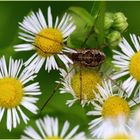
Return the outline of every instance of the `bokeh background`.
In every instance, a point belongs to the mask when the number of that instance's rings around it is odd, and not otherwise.
[[[53,16],[62,15],[69,7],[74,6],[78,6],[83,7],[90,12],[93,1],[65,1],[59,2],[61,1],[53,2],[55,1],[26,2],[16,2],[0,2],[0,56],[5,55],[8,59],[10,55],[15,58],[21,58],[25,61],[30,57],[33,52],[19,52],[15,53],[12,46],[19,43],[22,43],[22,41],[18,39],[18,22],[22,21],[24,16],[25,16],[32,10],[37,11],[40,7],[46,17],[47,13],[47,7],[51,5]],[[65,120],[69,120],[71,127],[73,127],[78,124],[80,124],[80,130],[87,131],[88,127],[88,123],[91,118],[86,116],[86,109],[82,108],[78,103],[73,106],[69,109],[65,104],[66,100],[71,98],[71,96],[67,94],[62,95],[57,92],[54,96],[41,114],[36,116],[30,114],[31,121],[27,124],[34,126],[34,120],[47,114],[51,116],[57,116],[60,121],[61,126]],[[113,12],[118,12],[120,11],[124,13],[128,19],[129,26],[127,32],[124,33],[124,35],[129,41],[129,33],[134,33],[139,35],[140,31],[140,2],[122,1],[107,1],[106,4],[106,11]],[[53,71],[49,74],[42,68],[38,75],[38,77],[34,80],[40,82],[41,92],[42,90],[42,95],[37,105],[40,108],[49,96],[56,85],[55,81],[59,79],[59,75],[57,71]],[[0,124],[0,138],[11,138],[16,139],[14,138],[19,138],[22,133],[24,128],[25,128],[25,124],[23,123],[15,129],[12,130],[12,132],[8,132],[6,128],[6,115],[2,120]]]

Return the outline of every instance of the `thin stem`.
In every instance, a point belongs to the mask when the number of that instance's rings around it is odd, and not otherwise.
[[[82,99],[82,68],[80,64],[80,102]]]
[[[48,99],[41,108],[40,110],[40,114],[42,112],[45,107],[49,102],[51,99],[56,93],[56,92],[59,88],[62,83],[62,81],[60,81],[52,91]],[[69,72],[68,72],[64,78],[66,78],[73,69],[72,67]]]
[[[106,76],[110,81],[111,79],[111,82],[115,84],[117,87],[118,88],[125,93],[125,95],[129,94],[121,87],[116,83],[113,79],[106,75]],[[131,99],[136,105],[137,103],[135,100]]]

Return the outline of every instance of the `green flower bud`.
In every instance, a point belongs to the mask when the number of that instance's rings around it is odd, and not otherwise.
[[[117,46],[121,41],[122,40],[121,33],[117,31],[113,31],[107,35],[106,40],[107,38],[107,43],[111,46]]]
[[[106,14],[105,12],[104,23],[104,29],[106,30],[110,28],[112,26],[113,22],[113,13],[111,13],[107,12]]]
[[[127,19],[123,13],[122,12],[118,12],[116,13],[115,13],[113,17],[114,21],[113,25],[114,29],[115,29],[122,32],[125,30],[126,30],[126,29],[128,26]]]

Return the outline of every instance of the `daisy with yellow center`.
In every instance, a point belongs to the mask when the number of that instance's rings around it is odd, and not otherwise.
[[[55,57],[57,57],[63,62],[66,67],[68,67],[68,64],[73,62],[62,52],[72,52],[73,50],[64,46],[64,41],[65,43],[68,37],[75,29],[76,28],[72,21],[72,18],[66,12],[60,21],[59,23],[59,18],[57,17],[54,24],[53,23],[53,18],[51,13],[51,9],[52,8],[48,7],[48,22],[47,24],[40,8],[39,10],[36,14],[32,12],[29,16],[25,17],[22,23],[18,23],[20,24],[20,29],[24,31],[24,32],[19,33],[19,38],[27,42],[26,44],[22,44],[14,46],[16,52],[17,51],[27,51],[34,50],[36,51],[34,55],[27,61],[26,60],[25,66],[29,65],[27,69],[34,68],[36,72],[38,72],[46,60],[45,69],[49,71],[48,72],[52,69],[58,69],[58,66]]]
[[[36,123],[37,129],[34,129],[34,128],[30,126],[25,129],[24,133],[25,134],[20,137],[23,139],[36,139],[41,140],[39,139],[43,140],[41,139],[50,140],[65,140],[69,139],[78,140],[83,140],[87,139],[85,137],[85,133],[83,132],[76,133],[79,127],[79,125],[75,126],[70,132],[69,126],[70,128],[70,123],[67,121],[65,121],[64,125],[60,129],[58,118],[55,118],[47,116],[45,117],[43,118],[45,119],[40,119],[36,121]]]
[[[86,68],[82,68],[82,77],[81,75],[82,80],[80,80],[80,71],[73,68],[69,68],[66,72],[64,69],[60,69],[60,74],[62,77],[60,81],[59,81],[63,86],[64,87],[60,88],[60,93],[70,93],[73,97],[73,99],[72,100],[68,100],[66,104],[70,107],[78,100],[82,101],[81,102],[81,104],[84,108],[85,104],[87,104],[92,103],[92,102],[95,98],[95,93],[94,95],[93,90],[97,90],[96,86],[101,83],[101,77],[100,73],[99,73],[92,69]],[[81,87],[82,89],[82,90],[80,89]],[[82,82],[82,86],[81,84]],[[82,97],[81,95],[82,93]]]
[[[129,101],[129,100],[130,99],[126,100],[127,96],[123,94],[126,94],[120,91],[115,91],[117,90],[115,86],[113,86],[110,80],[106,81],[104,80],[101,85],[99,85],[97,86],[99,94],[95,94],[96,98],[96,102],[95,100],[94,103],[92,103],[94,107],[94,110],[87,113],[87,115],[92,115],[94,116],[94,120],[93,120],[89,123],[90,127],[89,128],[93,137],[102,138],[107,134],[111,134],[114,132],[118,131],[118,129],[121,125],[121,131],[122,129],[125,133],[125,127],[127,127],[127,124],[131,118],[130,119],[131,113],[131,107],[132,107],[137,104],[134,102],[140,102],[138,98],[135,97],[134,99]],[[111,127],[112,125],[110,125],[111,123],[113,124],[113,127]],[[110,122],[110,124],[108,123]]]
[[[39,87],[39,83],[34,83],[26,85],[29,82],[35,78],[36,76],[33,71],[25,70],[25,68],[22,72],[21,70],[23,66],[23,62],[20,60],[15,60],[15,61],[11,58],[10,57],[9,63],[9,67],[7,68],[5,57],[3,56],[0,60],[0,121],[2,121],[2,119],[6,114],[7,118],[7,128],[10,132],[12,129],[12,128],[16,128],[19,123],[20,125],[20,119],[23,119],[24,123],[28,123],[27,122],[29,119],[25,113],[23,112],[23,108],[34,114],[36,114],[38,109],[36,105],[34,104],[37,102],[38,98],[34,96],[36,96],[41,94]]]
[[[112,78],[114,79],[118,79],[119,78],[124,77],[124,81],[122,86],[128,93],[129,97],[135,89],[137,91],[139,92],[140,90],[140,83],[139,85],[140,79],[140,62],[139,64],[140,56],[140,40],[139,36],[138,38],[133,34],[131,34],[130,36],[134,47],[132,47],[124,38],[123,40],[119,45],[121,52],[119,51],[113,50],[114,53],[113,60],[114,58],[113,62],[115,66],[115,67],[119,68],[117,72],[115,72]]]

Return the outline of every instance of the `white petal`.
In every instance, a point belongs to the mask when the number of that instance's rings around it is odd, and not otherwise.
[[[65,138],[65,139],[69,139],[75,134],[79,127],[79,125],[78,125],[74,127],[71,131]]]
[[[51,12],[51,8],[49,6],[48,8],[48,25],[50,29],[53,25],[52,24],[53,21]]]
[[[68,129],[70,124],[69,123],[67,120],[66,122],[65,122],[60,135],[62,137],[64,137]]]
[[[20,113],[22,118],[25,124],[26,123],[27,125],[27,122],[29,119],[23,112],[20,108],[19,105],[17,108]]]
[[[12,129],[12,120],[11,109],[8,109],[7,112],[7,128],[10,132]]]

